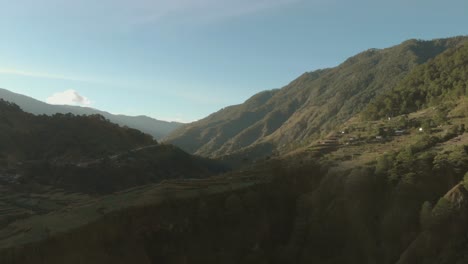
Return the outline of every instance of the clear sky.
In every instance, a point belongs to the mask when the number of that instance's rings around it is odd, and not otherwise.
[[[241,103],[256,92],[282,87],[304,72],[337,65],[348,57],[366,49],[387,47],[411,38],[428,39],[468,34],[468,0],[396,0],[390,1],[366,0],[105,0],[0,0],[0,87],[52,103],[69,103],[85,105],[112,112],[133,115],[143,114],[166,120],[190,121],[199,119],[228,105]]]

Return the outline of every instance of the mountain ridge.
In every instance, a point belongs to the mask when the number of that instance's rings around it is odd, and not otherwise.
[[[0,97],[6,100],[14,103],[21,107],[25,111],[34,114],[39,115],[43,114],[48,115],[52,115],[58,113],[66,114],[67,113],[71,113],[77,115],[89,115],[98,114],[103,116],[110,121],[123,126],[126,126],[137,129],[154,137],[155,139],[160,140],[182,124],[177,122],[171,122],[159,120],[144,115],[134,116],[130,116],[118,114],[112,114],[108,112],[88,107],[61,105],[51,105],[25,95],[12,92],[6,89],[0,88]]]
[[[338,125],[343,123],[363,110],[371,100],[380,94],[393,88],[415,67],[466,41],[468,37],[456,37],[426,41],[412,39],[395,46],[383,49],[370,49],[349,58],[336,67],[304,73],[283,88],[259,93],[253,96],[242,104],[227,107],[201,120],[182,126],[171,133],[165,140],[191,153],[214,158],[230,156],[248,157],[256,158],[270,155],[276,151],[286,152],[300,145],[306,145],[325,135]]]
[[[157,182],[167,179],[182,178],[202,178],[226,170],[225,166],[218,162],[191,155],[172,145],[160,144],[149,135],[136,129],[120,126],[111,122],[100,115],[75,115],[71,114],[35,115],[25,112],[17,105],[0,99],[0,188],[6,181],[8,186],[15,183],[20,190],[31,184],[59,187],[69,191],[75,191],[85,193],[108,193],[131,187]]]

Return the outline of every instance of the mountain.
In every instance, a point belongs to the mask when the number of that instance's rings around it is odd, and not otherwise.
[[[102,116],[114,123],[118,124],[122,126],[126,126],[137,129],[152,136],[156,139],[161,139],[183,124],[182,123],[161,121],[145,116],[135,116],[115,115],[110,113],[87,107],[72,106],[64,105],[50,105],[26,96],[14,93],[4,89],[0,89],[0,97],[7,101],[12,102],[21,107],[25,111],[37,115],[45,114],[46,115],[52,115],[58,113],[66,114],[71,113],[77,115],[90,115],[97,114]]]
[[[156,144],[152,137],[135,129],[123,128],[106,120],[101,116],[97,115],[85,116],[75,116],[71,114],[55,114],[51,116],[43,115],[37,116],[23,111],[15,104],[0,99],[0,147],[0,155],[7,157],[9,161],[35,160],[46,159],[57,159],[70,160],[94,158],[113,153],[148,145]]]
[[[131,187],[172,178],[197,178],[209,176],[224,171],[224,167],[216,162],[201,158],[192,156],[173,146],[159,144],[149,135],[128,127],[122,127],[110,122],[100,115],[80,116],[69,114],[55,114],[51,116],[43,115],[37,116],[23,111],[15,104],[0,99],[0,183],[6,174],[14,177],[13,183],[24,184],[36,183],[63,188],[70,191],[107,193]]]
[[[166,141],[176,145],[189,152],[208,157],[227,158],[231,157],[256,158],[273,154],[279,151],[283,153],[301,146],[306,146],[315,140],[328,134],[335,127],[346,122],[366,108],[370,101],[393,88],[416,67],[432,59],[447,50],[456,47],[467,40],[467,36],[427,41],[417,40],[409,40],[388,49],[371,49],[350,58],[337,67],[306,73],[281,89],[262,92],[253,96],[243,104],[227,107],[199,121],[178,128],[167,137]]]
[[[176,180],[164,181],[157,185],[147,185],[109,195],[88,197],[80,194],[49,190],[48,194],[31,192],[14,195],[4,191],[1,184],[0,211],[8,217],[0,225],[0,262],[6,264],[65,263],[168,263],[270,263],[275,264],[298,263],[367,264],[381,263],[392,264],[467,264],[468,200],[468,134],[464,131],[451,132],[452,128],[468,121],[467,98],[462,98],[452,110],[444,122],[423,133],[419,131],[419,123],[433,117],[436,110],[430,108],[409,114],[405,135],[386,135],[382,140],[375,140],[380,127],[391,128],[401,126],[397,118],[374,121],[353,120],[349,125],[349,132],[338,139],[338,148],[319,155],[308,156],[309,151],[292,156],[275,158],[267,162],[215,177],[197,180]],[[356,142],[344,144],[359,135],[362,137]],[[464,107],[464,115],[458,115],[459,107]]]
[[[365,110],[364,115],[370,119],[376,119],[384,117],[405,114],[429,107],[438,105],[444,102],[448,103],[468,94],[468,45],[465,44],[449,50],[427,63],[417,67],[396,87],[378,96]]]
[[[418,48],[408,52],[422,59],[397,79],[385,79],[394,83],[372,96],[368,103],[356,104],[358,108],[346,122],[335,124],[324,119],[324,136],[321,141],[227,173],[208,178],[186,179],[192,169],[189,164],[201,164],[186,153],[181,159],[175,147],[156,144],[169,151],[160,151],[151,145],[79,163],[62,162],[30,165],[25,175],[15,182],[15,173],[0,176],[0,262],[6,264],[65,263],[245,263],[412,264],[468,264],[468,100],[466,88],[466,44],[460,38],[425,42],[409,41],[400,45],[400,49]],[[4,123],[0,131],[16,130],[10,136],[25,133],[37,126],[47,125],[49,131],[63,131],[61,124],[68,124],[77,118],[71,115],[56,115],[48,118],[60,121],[25,122],[25,115],[32,119],[41,118],[22,113],[14,104],[2,103],[0,121]],[[226,118],[230,118],[231,130],[236,130],[235,119],[244,116],[243,121],[255,122],[258,105],[268,106],[271,100],[288,89],[283,89],[259,93],[242,105],[225,108],[226,117],[214,113],[208,120],[227,125]],[[183,174],[154,184],[144,177],[163,168],[170,164],[164,175],[181,169]],[[134,142],[148,137],[111,127],[117,134]],[[110,124],[100,117],[78,117],[90,120],[98,127]],[[367,70],[382,78],[386,78],[388,67]],[[14,154],[15,146],[22,140],[15,140],[3,155]],[[316,81],[335,69],[329,69],[316,73]],[[337,93],[326,98],[334,102],[341,102]],[[127,185],[134,178],[144,184]],[[104,179],[93,184],[88,186],[89,179]],[[115,183],[118,192],[106,189]],[[357,66],[355,76],[364,74]],[[48,139],[47,133],[36,141]],[[355,103],[359,97],[349,96]],[[335,116],[329,116],[333,120],[342,120]],[[6,145],[11,141],[7,139],[1,144]],[[89,186],[98,187],[90,192]],[[20,149],[30,144],[18,145]],[[36,180],[30,185],[28,179]],[[79,140],[92,140],[86,137]]]

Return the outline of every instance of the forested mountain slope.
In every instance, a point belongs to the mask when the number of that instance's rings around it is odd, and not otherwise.
[[[439,56],[425,64],[419,66],[415,69],[396,87],[380,95],[369,105],[364,113],[366,118],[373,119],[410,113],[429,106],[435,106],[441,103],[449,103],[455,101],[459,98],[468,94],[468,42],[463,45],[461,45],[456,48],[448,50]]]
[[[37,116],[24,112],[16,105],[0,99],[0,143],[1,147],[0,153],[12,160],[19,160],[61,159],[68,160],[94,158],[147,145],[156,144],[152,137],[135,129],[124,128],[110,122],[100,115],[84,116],[75,116],[71,114],[56,114],[52,116],[43,115]]]
[[[239,155],[253,158],[269,155],[277,150],[284,151],[293,149],[297,146],[303,146],[322,135],[326,134],[338,125],[343,123],[362,111],[373,98],[395,87],[415,68],[449,49],[457,46],[466,41],[466,37],[447,38],[428,41],[410,40],[393,47],[381,50],[371,49],[350,58],[337,67],[306,73],[282,89],[262,92],[254,96],[242,104],[225,108],[199,121],[181,127],[168,136],[167,141],[176,145],[191,153],[212,157],[234,156]]]
[[[56,186],[70,190],[82,192],[110,192],[148,183],[161,181],[165,179],[176,178],[193,178],[206,177],[224,170],[224,167],[216,162],[190,155],[174,146],[158,144],[151,136],[134,129],[120,126],[110,122],[100,115],[82,116],[77,116],[70,114],[56,114],[52,116],[42,115],[38,116],[24,112],[16,105],[0,99],[0,182],[19,184],[20,189],[23,184],[38,183],[46,185]]]
[[[0,232],[0,261],[7,264],[48,263],[120,263],[165,263],[169,264],[194,263],[262,263],[282,264],[289,263],[363,264],[464,264],[467,259],[467,210],[468,192],[460,182],[468,168],[468,133],[446,134],[438,129],[421,134],[414,128],[409,134],[389,137],[380,142],[366,141],[311,159],[302,154],[257,165],[257,169],[247,169],[207,180],[168,181],[156,186],[149,186],[99,198],[99,202],[89,201],[85,204],[19,221]],[[458,123],[468,121],[467,115],[450,121]],[[380,126],[372,123],[359,124],[363,127]],[[356,154],[355,159],[347,158],[351,152]],[[419,117],[415,115],[410,117],[415,123]],[[452,125],[444,124],[443,130]],[[61,219],[77,219],[65,222]]]

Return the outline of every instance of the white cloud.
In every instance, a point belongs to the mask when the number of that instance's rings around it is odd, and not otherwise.
[[[81,95],[76,91],[72,89],[70,89],[65,91],[56,93],[46,99],[46,102],[50,104],[59,105],[72,105],[85,106],[89,106],[91,105],[91,101],[87,98]]]

